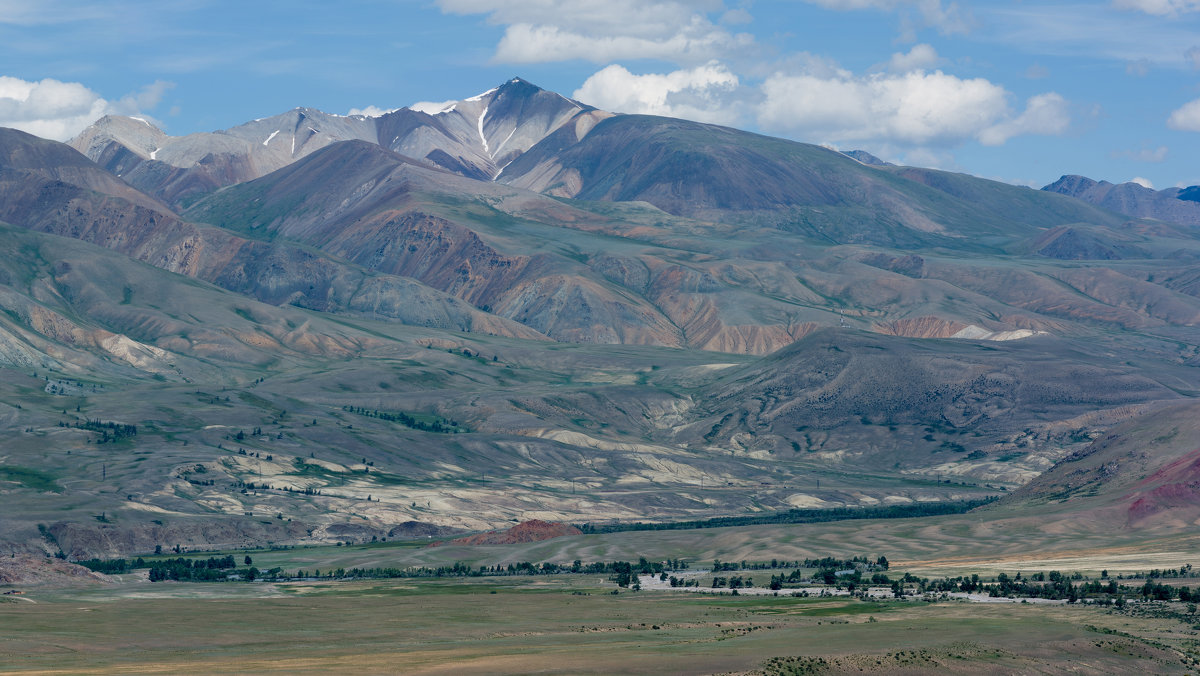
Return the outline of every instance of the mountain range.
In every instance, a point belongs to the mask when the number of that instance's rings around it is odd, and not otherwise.
[[[1104,181],[1099,181],[1076,175],[1066,175],[1050,185],[1045,186],[1043,190],[1071,196],[1112,211],[1136,218],[1152,219],[1164,222],[1195,227],[1200,225],[1200,200],[1196,197],[1200,189],[1195,186],[1188,188],[1172,188],[1156,190],[1134,182],[1115,184]]]
[[[513,519],[671,519],[803,507],[913,503],[1004,494],[1016,505],[1080,457],[1110,430],[1185,405],[1200,392],[1200,240],[1185,191],[1169,194],[1067,177],[1040,191],[692,121],[604,112],[515,78],[483,94],[436,107],[403,108],[377,117],[331,115],[304,107],[214,133],[170,137],[146,119],[105,116],[66,145],[0,128],[0,370],[0,487],[21,507],[0,518],[0,539],[21,548],[59,548],[73,556],[135,552],[163,544],[199,546],[400,536],[434,527],[491,528]],[[1184,518],[1150,489],[1137,513]]]

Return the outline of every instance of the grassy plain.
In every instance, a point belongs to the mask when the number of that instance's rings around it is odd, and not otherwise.
[[[779,597],[739,597],[653,592],[610,594],[611,585],[589,577],[566,577],[255,584],[199,584],[132,581],[90,589],[34,593],[0,608],[0,664],[5,672],[38,674],[227,673],[322,673],[351,670],[361,673],[456,674],[521,673],[567,674],[666,673],[839,673],[860,671],[930,673],[947,671],[984,673],[1076,670],[1080,673],[1187,673],[1185,654],[1200,634],[1177,618],[1134,618],[1093,607],[909,602]]]
[[[716,559],[728,561],[792,560],[823,557],[886,556],[897,569],[930,576],[1046,570],[1076,571],[1095,576],[1103,569],[1115,574],[1200,563],[1200,535],[1186,533],[1057,529],[1055,521],[1023,516],[978,512],[960,515],[906,519],[868,520],[792,525],[769,525],[672,531],[627,532],[577,536],[513,545],[428,547],[429,541],[406,541],[340,546],[299,546],[294,548],[233,552],[238,559],[247,552],[259,568],[283,567],[286,571],[364,567],[441,566],[463,561],[474,566],[549,561],[560,563],[647,559],[684,559],[701,568]],[[204,559],[212,553],[195,553]]]

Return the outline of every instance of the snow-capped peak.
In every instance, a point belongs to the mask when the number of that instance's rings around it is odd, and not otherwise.
[[[499,89],[499,86],[488,90],[482,93],[475,96],[464,99],[464,101],[473,102],[482,100],[485,97],[493,93]]]

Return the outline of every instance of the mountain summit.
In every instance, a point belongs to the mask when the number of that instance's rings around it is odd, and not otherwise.
[[[492,181],[517,157],[549,135],[573,122],[573,132],[579,139],[606,114],[516,77],[487,92],[432,109],[426,106],[398,109],[378,117],[334,115],[303,107],[220,131],[171,137],[142,118],[106,116],[80,133],[69,145],[133,185],[178,206],[215,189],[264,176],[333,143],[352,140],[365,141],[472,178]]]
[[[1042,190],[1071,196],[1095,205],[1137,218],[1149,218],[1189,226],[1200,226],[1200,204],[1188,197],[1188,192],[1179,188],[1155,190],[1135,182],[1116,184],[1105,181],[1100,181],[1077,175],[1064,175],[1057,181],[1042,188]]]

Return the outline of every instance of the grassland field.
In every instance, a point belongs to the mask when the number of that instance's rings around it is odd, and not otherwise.
[[[1181,602],[1136,604],[1123,611],[1091,605],[999,604],[696,594],[620,590],[603,576],[581,575],[462,578],[205,583],[148,582],[144,572],[116,576],[116,582],[64,588],[31,588],[0,603],[0,672],[37,674],[230,673],[323,673],[353,670],[360,673],[463,674],[514,673],[576,674],[655,673],[1062,673],[1193,673],[1200,653],[1200,624]],[[893,563],[889,574],[932,576],[1059,569],[1094,576],[1104,567],[1113,575],[1200,561],[1195,539],[1145,537],[1091,549],[1086,538],[1018,537],[1001,531],[986,548],[970,543],[987,524],[974,514],[932,518],[574,536],[525,545],[431,547],[413,541],[231,552],[239,561],[248,554],[258,568],[319,569],[548,561],[685,558],[701,569],[717,558],[726,561],[885,554]],[[1019,539],[1028,553],[1018,560],[1010,550]],[[771,572],[752,571],[761,587]],[[205,559],[214,551],[184,554]]]

